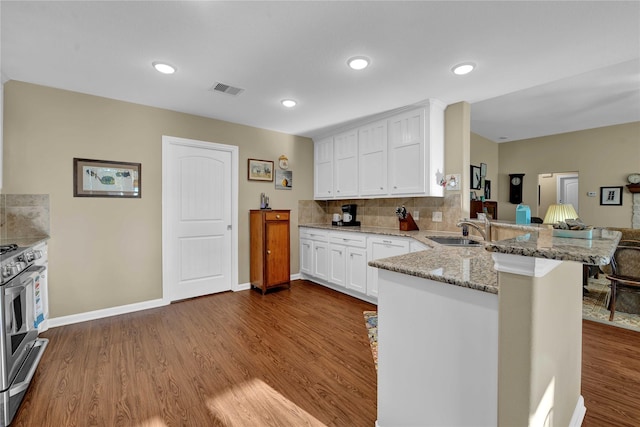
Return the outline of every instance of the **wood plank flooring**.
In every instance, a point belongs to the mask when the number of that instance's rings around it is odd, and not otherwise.
[[[373,426],[376,418],[376,374],[361,311],[375,310],[375,306],[305,281],[294,281],[291,288],[262,295],[258,291],[231,292],[194,299],[151,310],[52,329],[41,335],[51,339],[33,382],[12,426],[125,426],[148,427],[189,426]],[[583,391],[587,412],[583,426],[640,426],[640,333],[585,320],[583,338]]]
[[[12,426],[348,426],[373,426],[376,418],[376,375],[362,312],[375,306],[307,282],[294,282],[292,288],[262,295],[258,291],[230,292],[189,300],[156,309],[51,329],[42,335],[50,340],[33,382]]]

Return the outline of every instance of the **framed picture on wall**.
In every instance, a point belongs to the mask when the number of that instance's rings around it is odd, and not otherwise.
[[[89,159],[73,158],[73,192],[74,197],[108,197],[131,198],[141,198],[141,163],[137,163]]]
[[[274,180],[273,171],[273,161],[254,159],[248,159],[248,180],[259,181],[267,181],[271,182]]]
[[[489,200],[491,197],[491,181],[489,180],[485,180],[484,190],[484,194],[485,200]]]
[[[481,168],[478,166],[471,165],[470,167],[471,177],[471,189],[475,189],[480,190],[481,188]]]
[[[617,206],[622,205],[622,200],[623,186],[616,186],[614,187],[600,187],[600,205],[613,205]]]
[[[487,164],[485,163],[481,163],[480,166],[480,173],[481,177],[486,177],[487,173]]]

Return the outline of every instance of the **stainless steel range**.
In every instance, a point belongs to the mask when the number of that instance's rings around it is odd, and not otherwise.
[[[6,426],[10,424],[22,401],[44,351],[48,343],[48,339],[38,338],[36,296],[40,280],[46,267],[33,264],[35,260],[41,257],[41,253],[28,247],[21,247],[15,244],[0,246],[0,426]]]

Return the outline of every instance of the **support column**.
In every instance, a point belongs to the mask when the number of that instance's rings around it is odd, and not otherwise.
[[[585,414],[584,400],[580,394],[581,379],[582,323],[582,263],[494,253],[495,267],[498,271],[499,295],[499,325],[498,426],[536,426],[549,425],[580,426]]]

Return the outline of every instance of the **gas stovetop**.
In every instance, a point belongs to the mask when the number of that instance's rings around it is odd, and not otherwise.
[[[31,249],[30,247],[21,247],[14,243],[15,244],[0,245],[0,285],[4,285],[23,271],[33,264],[34,260],[40,258],[42,255],[41,251]]]

